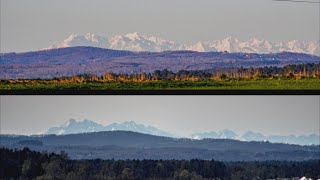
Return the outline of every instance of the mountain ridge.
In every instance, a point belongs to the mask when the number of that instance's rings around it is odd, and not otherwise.
[[[136,32],[130,33],[119,35],[115,35],[109,38],[91,33],[88,33],[84,35],[74,34],[69,35],[63,42],[52,45],[46,49],[58,48],[63,47],[86,46],[100,47],[103,48],[119,50],[138,51],[160,52],[169,50],[173,51],[178,50],[189,50],[201,52],[222,52],[226,51],[231,52],[258,53],[276,53],[285,51],[290,52],[303,53],[307,54],[320,55],[320,42],[315,40],[313,41],[300,41],[296,40],[280,41],[269,41],[262,38],[252,37],[247,40],[242,41],[235,37],[230,36],[220,40],[216,40],[200,41],[192,43],[181,43],[170,40],[167,40],[159,36],[147,35],[142,35]]]
[[[44,133],[47,134],[59,134],[57,135],[66,134],[70,134],[87,133],[91,132],[108,131],[114,131],[119,130],[136,132],[153,135],[156,135],[172,137],[173,135],[169,133],[159,129],[152,126],[146,126],[142,124],[134,122],[135,121],[125,121],[121,123],[112,123],[107,125],[103,125],[90,120],[85,119],[82,121],[78,121],[74,119],[71,119],[59,126],[50,128]]]
[[[103,125],[90,120],[85,119],[82,121],[78,121],[74,119],[71,119],[59,126],[50,128],[44,134],[59,134],[57,135],[66,134],[71,134],[84,133],[106,131],[115,131],[119,130],[136,132],[146,134],[166,137],[181,138],[199,139],[198,140],[209,138],[216,139],[229,139],[245,141],[262,141],[264,142],[269,141],[275,143],[279,143],[296,144],[303,145],[320,144],[320,136],[315,134],[303,135],[298,136],[292,135],[283,136],[277,135],[273,135],[267,136],[260,133],[254,132],[249,130],[241,135],[239,135],[232,130],[226,129],[216,132],[214,131],[198,133],[194,133],[190,135],[183,136],[179,136],[169,132],[156,128],[152,126],[141,124],[134,121],[125,121],[121,123],[112,123],[107,125]]]
[[[232,139],[244,141],[261,141],[265,142],[268,141],[274,143],[298,144],[301,145],[313,145],[311,144],[319,145],[320,143],[320,135],[318,135],[314,133],[306,135],[297,135],[299,136],[293,135],[264,135],[263,134],[258,132],[254,132],[249,130],[241,135],[239,135],[233,132],[233,134],[228,136],[227,135],[228,139]],[[212,131],[211,132],[197,133],[192,134],[190,137],[194,139],[217,138],[219,138],[223,135],[223,131],[216,132]]]
[[[106,49],[95,47],[81,46],[75,47],[67,47],[63,48],[20,53],[6,53],[0,55],[0,79],[46,79],[64,77],[68,77],[76,75],[91,74],[93,73],[100,76],[107,72],[128,74],[145,72],[146,73],[151,73],[157,70],[162,70],[166,69],[170,71],[176,72],[180,70],[205,70],[214,71],[225,68],[254,67],[275,66],[279,67],[288,65],[314,63],[320,62],[320,56],[298,53],[292,53],[288,52],[265,54],[239,53],[215,52],[198,52],[186,50],[176,51],[152,52],[140,52],[117,50]]]
[[[224,139],[209,139],[197,140],[185,138],[173,138],[139,133],[128,131],[103,131],[101,132],[94,132],[77,134],[57,135],[25,136],[20,136],[0,135],[1,140],[0,145],[5,147],[21,149],[27,147],[31,149],[40,151],[59,152],[63,150],[68,153],[72,159],[93,159],[97,158],[106,159],[191,159],[197,158],[202,159],[214,159],[227,161],[284,160],[290,160],[301,161],[309,159],[319,159],[319,145],[305,146],[279,143],[261,142],[248,142],[236,140]]]

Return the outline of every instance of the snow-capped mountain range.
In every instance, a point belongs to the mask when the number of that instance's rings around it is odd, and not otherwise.
[[[320,143],[320,136],[315,134],[297,136],[293,135],[285,136],[275,135],[267,136],[260,133],[249,131],[241,135],[237,134],[234,132],[228,129],[217,132],[211,131],[213,132],[196,133],[191,135],[191,138],[196,139],[203,139],[207,138],[220,139],[232,139],[244,141],[267,141],[275,143],[286,143],[290,144],[309,145],[313,145],[311,144],[319,145]]]
[[[161,130],[152,126],[148,126],[131,121],[126,121],[122,123],[114,123],[107,125],[103,125],[90,120],[78,121],[74,119],[69,120],[60,126],[51,128],[44,134],[55,134],[59,135],[66,134],[73,134],[90,132],[109,131],[113,131],[120,130],[137,132],[147,134],[159,136],[173,137],[178,138],[182,137],[172,133]],[[218,132],[210,131],[212,132],[205,132],[197,133],[190,135],[184,138],[199,139],[211,138],[216,139],[232,139],[244,141],[266,141],[278,143],[283,143],[305,145],[309,145],[313,144],[318,145],[320,144],[320,136],[315,134],[306,135],[298,136],[291,135],[287,136],[266,136],[260,133],[249,131],[241,135],[237,134],[231,130],[226,129]]]
[[[296,40],[286,41],[276,41],[272,42],[267,40],[253,37],[246,41],[241,41],[234,37],[230,37],[220,40],[214,40],[210,41],[185,44],[180,43],[164,39],[160,37],[149,35],[142,35],[136,32],[123,35],[116,35],[110,38],[90,33],[84,35],[72,34],[62,42],[51,46],[47,49],[78,46],[89,46],[119,50],[140,51],[161,52],[159,51],[189,50],[201,52],[217,51],[222,52],[226,51],[231,52],[260,53],[276,53],[285,51],[290,52],[303,53],[307,54],[320,55],[320,41],[300,41]]]
[[[137,132],[146,134],[171,137],[174,136],[171,134],[151,126],[146,126],[142,124],[137,123],[133,121],[126,121],[122,123],[113,123],[105,126],[96,122],[89,120],[86,119],[82,121],[78,121],[74,119],[70,119],[62,125],[57,127],[53,127],[49,129],[46,133],[47,134],[55,134],[59,135],[64,134],[73,134],[90,132],[109,131],[113,131],[120,130]]]

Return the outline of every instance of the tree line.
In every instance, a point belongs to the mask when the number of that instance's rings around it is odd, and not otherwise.
[[[148,73],[144,72],[138,73],[115,73],[107,71],[102,75],[98,75],[93,72],[88,74],[75,75],[68,77],[61,77],[50,79],[52,81],[59,83],[72,83],[95,82],[155,82],[160,80],[179,81],[189,81],[210,80],[214,80],[218,81],[232,79],[240,80],[245,79],[274,79],[278,78],[293,79],[297,80],[307,78],[313,78],[320,79],[320,63],[309,63],[307,64],[300,64],[288,65],[281,67],[274,66],[254,67],[235,67],[225,68],[206,70],[180,70],[176,72],[171,71],[167,69],[161,70],[156,70],[152,72]],[[6,83],[29,82],[30,79],[18,79],[14,80],[1,80],[0,82]]]
[[[0,179],[92,179],[175,179],[179,180],[204,179],[266,179],[270,178],[299,177],[305,176],[316,179],[320,177],[320,160],[312,160],[300,162],[282,161],[246,162],[223,162],[212,160],[202,160],[198,159],[188,160],[103,160],[99,159],[89,160],[70,160],[67,154],[63,151],[59,154],[53,153],[32,151],[27,148],[19,150],[16,149],[0,148],[1,156],[1,164]]]
[[[151,73],[144,73],[146,72],[128,74],[122,73],[117,73],[107,72],[100,76],[93,73],[80,75],[75,75],[71,77],[57,78],[55,79],[74,82],[96,81],[94,82],[113,82],[118,81],[123,82],[127,81],[134,82],[146,82],[162,80],[187,81],[210,80],[240,79],[256,79],[271,78],[269,79],[278,78],[290,78],[294,79],[313,78],[320,78],[320,63],[308,63],[310,64],[289,65],[282,67],[271,66],[257,67],[243,68],[245,67],[224,68],[212,70],[180,70],[176,72],[171,71],[166,69],[162,70],[156,70]]]

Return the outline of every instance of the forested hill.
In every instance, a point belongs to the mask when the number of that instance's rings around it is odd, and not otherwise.
[[[4,148],[0,148],[0,179],[111,179],[109,180],[126,179],[177,179],[179,180],[194,179],[200,180],[205,179],[277,179],[281,178],[288,179],[304,179],[309,178],[320,179],[319,168],[319,160],[312,160],[300,162],[286,161],[246,162],[228,162],[228,163],[212,160],[204,160],[194,159],[189,161],[187,160],[106,160],[97,159],[91,160],[70,160],[65,152],[61,152],[58,154],[52,153],[31,151],[27,148],[20,150],[15,150]]]
[[[1,54],[0,69],[0,79],[17,79],[40,78],[48,78],[68,76],[93,73],[97,75],[101,75],[108,71],[116,73],[127,73],[150,72],[157,70],[167,69],[175,72],[181,70],[202,70],[224,68],[241,67],[283,66],[290,64],[315,63],[320,62],[320,56],[297,53],[282,52],[282,53],[259,54],[241,53],[215,52],[176,51],[152,52],[135,52],[114,50],[91,47],[71,47],[64,48],[22,53],[9,53]]]
[[[17,148],[29,147],[35,150],[47,150],[51,151],[64,150],[73,158],[80,159],[97,158],[110,159],[108,158],[123,159],[187,159],[197,158],[204,159],[215,159],[232,161],[237,160],[296,160],[319,159],[320,151],[318,146],[304,146],[264,142],[245,142],[236,140],[224,139],[205,139],[201,140],[183,139],[156,136],[126,131],[106,131],[104,132],[98,132],[77,134],[61,135],[25,136],[19,136],[1,135],[1,145],[6,147]]]

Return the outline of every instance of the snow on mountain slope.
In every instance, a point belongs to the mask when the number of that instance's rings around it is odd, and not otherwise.
[[[195,139],[213,138],[218,139],[232,139],[244,141],[269,141],[275,143],[284,143],[293,144],[306,145],[310,145],[314,144],[315,145],[319,145],[320,140],[320,136],[315,134],[297,136],[293,135],[284,136],[276,135],[278,136],[274,135],[267,136],[260,133],[249,131],[241,135],[239,135],[234,132],[230,130],[222,130],[224,131],[214,132],[215,131],[208,132],[196,133],[191,135],[190,138]]]
[[[189,45],[187,44],[180,46],[178,50],[186,50],[202,52],[214,52],[218,51],[217,47],[215,46],[211,46],[209,43],[201,42],[200,41],[194,44],[189,44]]]
[[[74,134],[86,132],[92,132],[101,131],[103,130],[103,126],[102,125],[89,120],[77,121],[73,119],[71,119],[59,127],[54,127],[49,129],[46,133],[47,134]]]
[[[226,129],[223,130],[218,132],[211,131],[211,132],[196,133],[191,135],[191,138],[194,139],[202,139],[206,138],[223,139],[237,139],[238,135],[234,132],[230,130]]]
[[[109,131],[113,131],[120,130],[137,132],[147,134],[172,137],[173,135],[171,134],[151,126],[146,126],[142,124],[139,124],[133,121],[126,121],[122,123],[113,123],[109,125],[104,126],[104,125],[96,123],[96,122],[89,120],[77,121],[73,119],[70,119],[70,120],[66,122],[62,125],[57,127],[50,128],[46,133],[47,134],[72,134],[90,132]]]
[[[147,134],[162,136],[167,136],[171,137],[173,135],[171,134],[166,132],[151,126],[146,126],[142,124],[139,124],[133,121],[125,121],[127,122],[119,123],[113,123],[104,127],[104,130],[109,131],[121,130],[137,132]]]
[[[320,55],[320,41],[299,41],[295,40],[287,41],[277,41],[273,42],[253,37],[246,41],[241,41],[234,37],[229,37],[219,40],[183,44],[161,38],[156,36],[146,35],[142,35],[136,32],[123,35],[116,35],[110,38],[110,39],[90,33],[83,35],[72,34],[60,44],[54,45],[48,48],[70,47],[77,46],[90,46],[120,50],[139,51],[146,51],[157,52],[169,50],[189,50],[201,52],[217,51],[224,52],[222,51],[235,52],[258,53],[274,53],[286,51],[289,52],[303,53],[316,55]]]
[[[256,133],[251,131],[247,131],[247,132],[243,134],[240,138],[240,140],[247,141],[266,141],[267,137],[266,137],[260,133]]]
[[[103,125],[90,120],[76,121],[78,120],[71,119],[60,126],[51,128],[44,134],[73,134],[90,132],[109,131],[118,131],[116,130],[130,131],[147,134],[160,136],[173,137],[181,137],[168,132],[164,131],[151,126],[145,126],[147,125],[137,123],[133,121],[127,121],[120,123],[114,123],[107,125]],[[305,145],[313,145],[311,144],[319,145],[320,136],[315,134],[297,136],[293,135],[285,136],[277,136],[275,135],[267,136],[260,133],[249,131],[241,135],[239,135],[231,130],[226,129],[216,132],[213,131],[209,132],[204,132],[192,134],[187,138],[196,139],[202,139],[206,138],[219,139],[232,139],[244,141],[269,141],[275,143],[283,143]]]
[[[100,36],[95,34],[89,33],[88,33],[84,35],[73,34],[69,35],[63,42],[55,45],[53,45],[47,49],[58,48],[68,47],[81,46],[88,46],[104,48],[108,48],[110,47],[109,40],[105,37]]]
[[[156,52],[168,50],[176,50],[178,49],[176,44],[172,41],[168,41],[158,37],[154,36],[141,35],[136,32],[132,33],[129,33],[125,35],[117,35],[111,38],[110,42],[111,46],[108,48],[113,49],[121,50],[138,51],[147,51]]]

